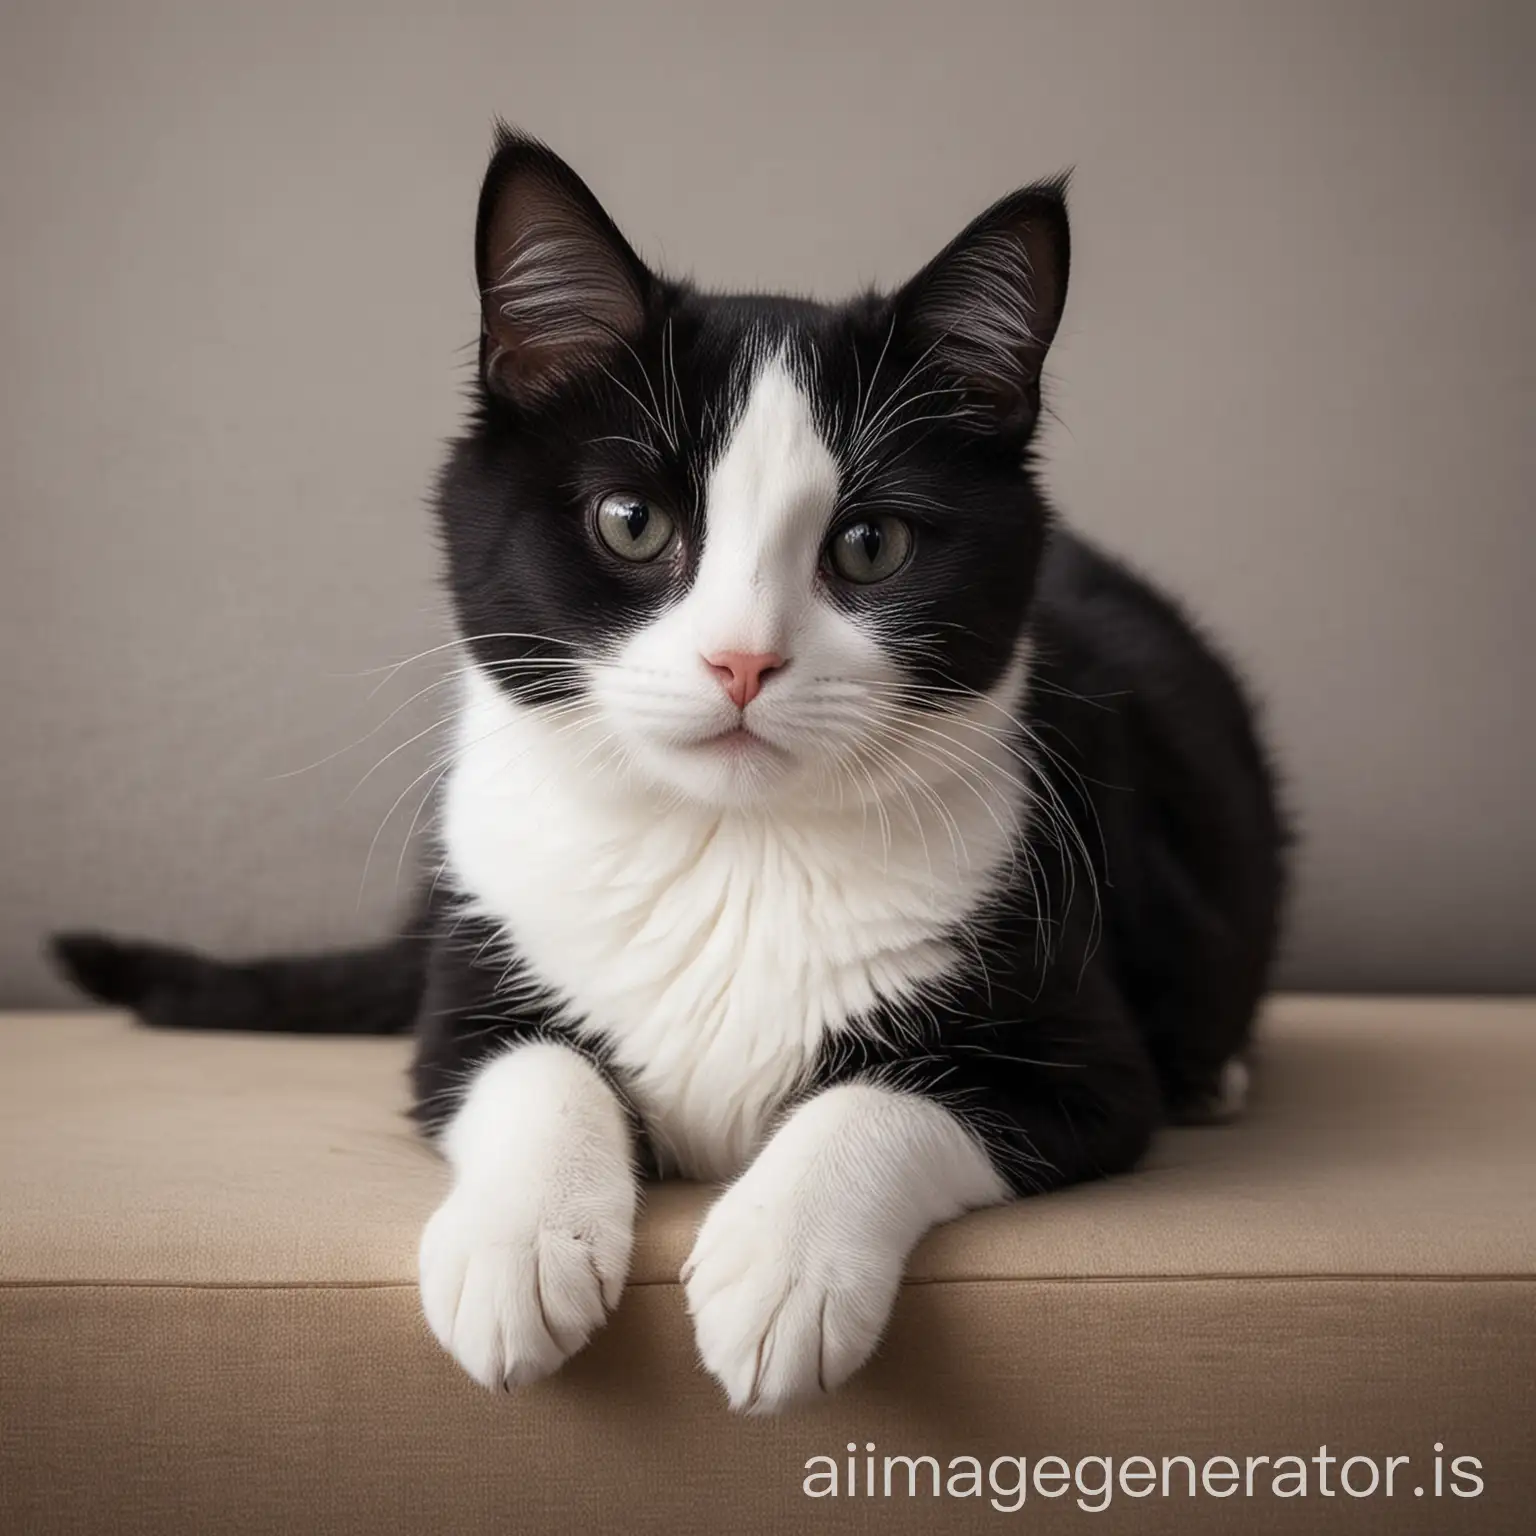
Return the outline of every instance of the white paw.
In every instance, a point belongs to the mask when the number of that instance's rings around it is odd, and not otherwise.
[[[1225,1063],[1221,1072],[1215,1108],[1216,1116],[1223,1120],[1234,1119],[1241,1115],[1247,1107],[1251,1082],[1250,1069],[1243,1060],[1235,1057]]]
[[[869,1358],[884,1331],[901,1279],[905,1253],[827,1222],[825,1206],[818,1211],[791,1192],[757,1197],[750,1177],[723,1194],[705,1220],[683,1273],[702,1363],[724,1388],[732,1408],[754,1414],[770,1413],[837,1387]]]
[[[618,1303],[630,1262],[636,1194],[633,1179],[625,1175],[563,1198],[554,1192],[460,1183],[432,1216],[423,1231],[419,1252],[420,1290],[425,1317],[438,1340],[476,1381],[491,1389],[508,1389],[547,1376],[584,1345]]]

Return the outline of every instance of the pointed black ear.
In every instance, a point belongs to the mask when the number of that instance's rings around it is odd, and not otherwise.
[[[483,303],[482,372],[489,386],[522,404],[533,402],[636,339],[643,328],[654,279],[585,184],[559,157],[538,141],[498,123],[495,149],[482,186],[476,232],[477,276]]]
[[[1027,429],[1038,412],[1040,371],[1062,315],[1067,287],[1070,249],[1065,176],[1017,191],[980,216],[898,293],[897,319],[919,351],[928,353],[957,385],[986,411],[990,424],[1002,430]]]

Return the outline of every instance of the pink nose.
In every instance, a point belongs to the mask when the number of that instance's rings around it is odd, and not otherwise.
[[[724,651],[703,659],[738,709],[744,709],[760,692],[764,678],[771,672],[782,669],[786,664],[785,659],[774,653],[751,653]]]

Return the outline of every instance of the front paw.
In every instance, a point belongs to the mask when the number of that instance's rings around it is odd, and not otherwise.
[[[827,1209],[807,1210],[794,1193],[761,1198],[745,1182],[725,1192],[706,1218],[684,1271],[687,1300],[704,1366],[722,1384],[733,1409],[763,1415],[836,1388],[868,1359],[882,1336],[900,1283],[904,1253],[885,1250],[870,1234],[850,1232],[827,1220]]]
[[[508,1390],[550,1374],[585,1344],[619,1300],[630,1262],[636,1197],[632,1179],[572,1202],[536,1192],[511,1192],[504,1188],[459,1184],[429,1220],[423,1232],[419,1252],[420,1291],[425,1316],[437,1339],[475,1380],[488,1388]]]

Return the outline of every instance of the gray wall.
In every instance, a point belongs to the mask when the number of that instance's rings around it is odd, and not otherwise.
[[[1074,287],[1055,362],[1048,479],[1068,513],[1187,595],[1248,668],[1265,700],[1305,839],[1283,980],[1309,988],[1536,988],[1532,536],[1532,7],[1519,4],[838,3],[405,5],[7,0],[0,23],[0,530],[0,1004],[62,1000],[35,958],[38,935],[59,923],[108,925],[238,948],[329,941],[382,925],[435,733],[370,766],[440,716],[431,693],[328,764],[282,777],[352,743],[438,674],[430,657],[388,682],[358,675],[443,638],[423,498],[442,439],[455,425],[475,325],[468,250],[474,194],[495,111],[546,136],[581,168],[648,256],[721,286],[758,284],[828,293],[902,277],[990,199],[1025,179],[1076,163]]]

